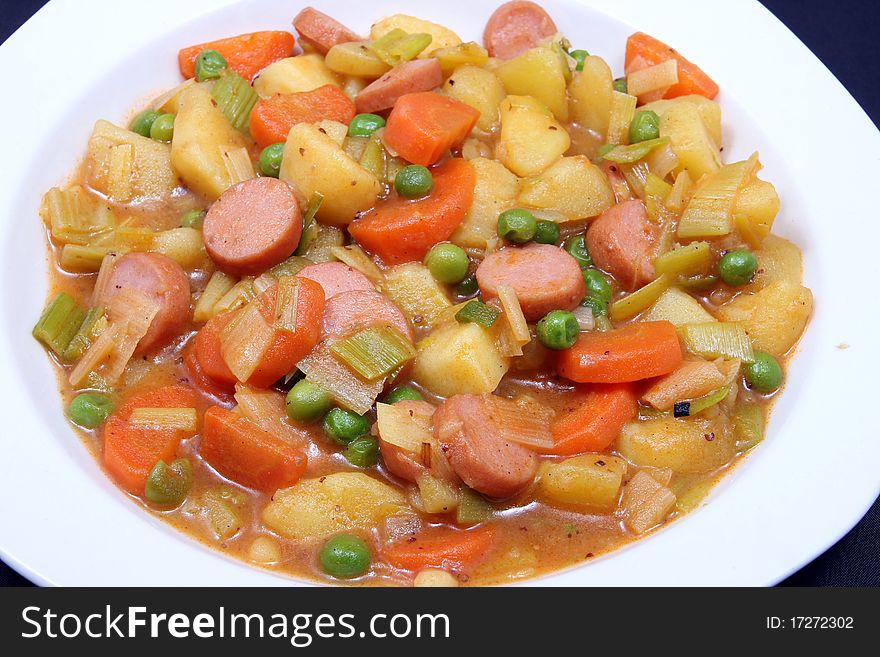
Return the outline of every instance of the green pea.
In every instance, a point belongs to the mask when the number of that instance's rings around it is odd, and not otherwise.
[[[581,268],[586,268],[592,266],[592,260],[586,246],[584,235],[579,235],[568,238],[563,245],[564,250],[570,254],[578,263]]]
[[[180,222],[181,226],[183,227],[202,228],[204,218],[206,214],[204,210],[192,210],[183,215]]]
[[[580,303],[581,306],[591,308],[594,317],[600,317],[607,316],[608,308],[607,301],[593,296],[586,296]]]
[[[456,286],[456,294],[462,297],[473,297],[479,290],[478,284],[475,275],[469,275]]]
[[[425,167],[420,165],[409,165],[401,169],[395,176],[394,185],[398,194],[406,198],[419,198],[427,195],[433,187],[433,180],[431,172]]]
[[[276,143],[268,146],[261,151],[259,158],[259,166],[260,170],[263,175],[278,178],[282,161],[284,147],[284,143]]]
[[[734,286],[740,286],[745,285],[752,281],[756,272],[758,264],[755,255],[749,251],[740,250],[729,252],[723,255],[718,264],[718,271],[722,280],[729,285]]]
[[[351,411],[333,407],[324,418],[323,426],[325,434],[332,440],[341,445],[348,445],[353,441],[368,432],[370,428],[370,423],[366,418]]]
[[[331,403],[330,395],[321,387],[314,384],[306,379],[297,382],[289,391],[286,398],[286,412],[291,419],[301,422],[309,422],[319,419],[330,409]]]
[[[466,252],[458,246],[451,243],[441,243],[432,247],[425,257],[424,264],[436,280],[443,283],[454,284],[461,282],[467,275],[469,264],[469,259]]]
[[[627,81],[626,77],[621,77],[613,80],[613,87],[614,91],[621,93],[628,93],[628,88]]]
[[[581,270],[587,290],[586,296],[599,299],[607,303],[612,298],[612,290],[610,285],[604,275],[599,270],[592,268]]]
[[[145,490],[145,496],[147,500],[156,504],[166,506],[175,506],[181,503],[186,497],[192,484],[193,476],[192,467],[188,459],[182,458],[174,461],[169,465],[161,460],[152,468],[146,481]]]
[[[328,540],[324,545],[319,556],[319,560],[322,570],[327,574],[333,577],[346,579],[356,577],[366,573],[370,566],[371,558],[369,549],[365,542],[359,537],[348,534],[340,534]]]
[[[584,65],[585,60],[589,55],[588,51],[580,49],[576,50],[572,50],[569,54],[577,63],[576,68],[577,71],[583,71]]]
[[[759,392],[766,393],[774,391],[782,384],[783,378],[783,371],[777,360],[771,354],[761,351],[754,351],[755,362],[746,364],[744,369],[745,379],[750,388]]]
[[[658,115],[652,111],[648,110],[637,112],[631,122],[629,128],[629,139],[632,144],[649,140],[659,138],[660,134],[660,120]]]
[[[195,74],[196,80],[200,82],[219,78],[223,70],[228,67],[227,62],[223,56],[215,50],[208,49],[200,52],[195,61]]]
[[[536,328],[537,337],[542,344],[549,349],[560,350],[569,348],[575,344],[580,329],[577,319],[571,312],[560,310],[554,310],[549,313],[538,322]]]
[[[535,235],[537,221],[531,212],[523,209],[515,208],[502,212],[499,216],[497,224],[497,231],[499,236],[511,242],[519,244],[523,244],[532,240]]]
[[[175,116],[174,114],[160,114],[152,124],[150,130],[150,137],[156,141],[167,142],[172,141]]]
[[[379,454],[379,444],[375,437],[365,435],[354,440],[350,443],[344,453],[347,460],[354,466],[365,468],[373,466],[377,463]]]
[[[115,405],[107,396],[97,393],[81,393],[72,400],[68,407],[68,416],[75,424],[88,429],[93,429],[102,424],[114,409]]]
[[[554,245],[558,242],[560,234],[559,227],[555,222],[544,220],[539,220],[536,224],[536,228],[534,237],[534,241],[541,244],[547,244]]]
[[[383,403],[389,404],[393,404],[397,402],[406,400],[413,401],[420,401],[424,399],[421,394],[413,388],[409,386],[398,386],[390,391],[386,396]]]
[[[369,137],[377,130],[384,127],[386,123],[385,119],[380,116],[373,114],[358,114],[351,121],[348,128],[348,135],[352,137]]]
[[[160,115],[161,114],[157,111],[149,109],[143,111],[137,115],[131,123],[129,127],[130,130],[145,137],[150,137],[150,131],[153,124]]]

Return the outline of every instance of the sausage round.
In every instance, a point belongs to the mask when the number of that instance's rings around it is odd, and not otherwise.
[[[504,60],[511,59],[528,50],[537,46],[543,39],[555,35],[558,30],[554,22],[544,9],[533,2],[516,0],[502,5],[492,14],[484,30],[483,41],[490,55]]]
[[[120,289],[134,289],[144,294],[158,305],[159,309],[144,337],[139,341],[135,354],[139,355],[153,350],[166,344],[183,330],[190,317],[190,287],[188,278],[179,264],[162,254],[154,252],[132,252],[121,256],[116,260],[101,299],[99,303],[105,304]]]
[[[534,480],[538,466],[538,459],[535,453],[520,445],[506,440],[504,436],[504,427],[498,425],[492,416],[485,395],[467,395],[450,396],[435,412],[433,419],[434,434],[454,471],[471,488],[490,497],[503,498],[513,496]]]
[[[285,182],[269,177],[260,177],[241,182],[226,190],[207,212],[203,226],[203,238],[207,252],[218,266],[224,271],[235,275],[256,275],[282,261],[293,253],[299,242],[302,230],[302,217],[299,204],[290,186]]]
[[[586,293],[586,288],[580,268],[576,260],[563,250],[551,245],[531,244],[524,247],[509,247],[489,254],[476,270],[476,278],[481,291],[486,298],[496,298],[498,286],[507,284],[514,290],[527,321],[536,321],[551,311],[559,309],[570,310],[578,305]]]
[[[407,339],[414,339],[406,317],[385,295],[373,290],[357,290],[338,294],[328,301],[324,310],[321,339],[337,340],[351,335],[359,331],[378,325],[390,325],[396,327]]]
[[[324,291],[325,299],[329,299],[340,293],[363,290],[374,290],[374,286],[366,276],[351,267],[340,262],[324,262],[306,266],[296,274],[301,278],[306,278],[314,281],[321,285]]]
[[[343,43],[360,40],[359,36],[331,17],[311,7],[301,10],[293,20],[293,25],[300,37],[300,41],[305,43],[321,55],[325,55],[333,46]]]
[[[654,274],[653,260],[655,248],[659,235],[659,228],[648,219],[645,205],[639,200],[630,200],[613,206],[591,223],[586,235],[586,242],[588,250],[595,264],[612,275],[626,290],[634,290],[653,280]]]
[[[438,59],[434,58],[412,60],[396,66],[359,92],[355,99],[357,111],[363,113],[372,113],[392,108],[396,102],[401,96],[412,93],[429,91],[438,87],[443,83],[442,69]]]

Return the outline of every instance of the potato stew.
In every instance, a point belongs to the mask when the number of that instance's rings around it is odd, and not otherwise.
[[[67,413],[115,484],[146,510],[229,555],[299,578],[360,584],[425,586],[502,583],[581,563],[665,524],[697,506],[720,475],[763,438],[768,405],[783,383],[785,362],[805,328],[812,305],[797,246],[770,233],[780,203],[774,185],[761,179],[759,155],[724,163],[718,87],[697,65],[651,36],[636,32],[625,42],[625,72],[569,42],[550,16],[532,1],[502,4],[490,17],[481,42],[464,42],[451,28],[402,14],[381,19],[363,36],[314,8],[304,8],[292,21],[296,33],[266,30],[187,47],[178,52],[183,83],[150,103],[125,127],[98,120],[72,184],[46,192],[42,206],[52,260],[52,296],[33,333],[56,363]]]

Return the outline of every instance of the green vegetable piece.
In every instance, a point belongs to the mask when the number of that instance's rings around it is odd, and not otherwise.
[[[559,239],[560,233],[558,225],[554,221],[540,220],[536,224],[536,228],[534,237],[534,241],[541,244],[546,244],[555,245]]]
[[[91,392],[79,394],[72,400],[67,409],[68,417],[76,424],[87,429],[94,429],[101,425],[115,408],[115,403],[105,395]]]
[[[734,286],[742,286],[751,282],[755,275],[758,264],[756,258],[752,252],[741,250],[729,252],[723,255],[718,264],[718,272],[722,280],[729,285]]]
[[[328,540],[323,547],[319,556],[319,560],[322,570],[327,574],[335,578],[346,579],[357,577],[365,573],[369,569],[371,560],[369,548],[361,538],[348,534],[340,534]]]
[[[456,287],[456,294],[463,297],[473,297],[479,290],[478,284],[475,275],[470,275],[463,279]]]
[[[165,506],[178,506],[186,497],[193,482],[193,471],[189,459],[182,458],[175,460],[169,465],[160,459],[149,473],[145,487],[145,496],[147,500],[155,504]]]
[[[592,266],[592,260],[586,246],[584,235],[578,235],[568,238],[563,245],[564,250],[574,257],[582,269]]]
[[[467,487],[463,487],[462,490],[458,508],[456,510],[456,520],[457,524],[470,525],[486,521],[492,516],[494,509],[490,503],[477,492]]]
[[[393,404],[397,402],[406,400],[417,401],[422,401],[423,399],[422,395],[416,390],[409,386],[398,386],[390,391],[386,396],[383,403],[389,404]]]
[[[586,296],[599,299],[607,303],[612,298],[612,290],[610,285],[605,277],[599,270],[593,268],[589,268],[582,271],[587,290]]]
[[[399,195],[408,198],[420,198],[426,196],[430,192],[433,187],[433,179],[431,173],[426,167],[419,165],[410,165],[403,168],[395,175],[394,186]]]
[[[576,71],[583,71],[584,65],[585,60],[589,55],[588,51],[580,49],[576,50],[572,50],[569,54],[576,62]]]
[[[434,278],[441,283],[455,284],[461,282],[467,275],[469,264],[469,259],[466,252],[460,247],[451,243],[442,243],[434,246],[425,256],[424,263]]]
[[[182,216],[180,223],[182,227],[189,227],[201,229],[203,224],[204,218],[207,213],[203,210],[191,210]]]
[[[384,127],[386,123],[385,119],[380,116],[373,114],[363,113],[355,116],[350,123],[348,129],[348,135],[351,137],[369,137],[377,130]]]
[[[259,166],[261,173],[265,176],[278,178],[280,171],[284,148],[284,143],[276,143],[268,146],[261,151],[259,158]]]
[[[608,312],[608,304],[605,300],[592,296],[586,296],[580,303],[581,306],[591,308],[594,317],[606,317]]]
[[[368,432],[370,428],[370,423],[366,418],[351,411],[333,407],[324,418],[323,426],[325,434],[332,440],[341,445],[348,445],[353,441]]]
[[[150,128],[150,137],[156,141],[165,142],[171,142],[173,135],[175,114],[162,114],[155,119]]]
[[[761,351],[754,350],[754,362],[745,364],[744,368],[745,380],[750,388],[762,393],[769,393],[774,391],[779,388],[783,380],[783,371],[777,360],[771,354]]]
[[[331,398],[328,392],[321,387],[314,384],[305,378],[295,384],[288,393],[286,399],[286,410],[289,417],[293,420],[300,422],[309,422],[319,419],[331,408]]]
[[[365,435],[354,440],[350,443],[344,453],[347,460],[354,466],[365,468],[373,466],[377,463],[379,454],[379,442],[372,436]]]
[[[47,305],[32,332],[33,337],[42,343],[58,356],[62,358],[66,350],[79,330],[86,316],[86,312],[80,308],[72,296],[64,292],[59,292]]]
[[[249,118],[251,111],[258,100],[258,95],[249,82],[233,71],[229,70],[223,73],[211,89],[211,94],[218,107],[233,127],[243,132],[249,131]]]
[[[536,330],[539,341],[546,347],[553,350],[561,350],[569,348],[576,342],[580,328],[577,320],[573,313],[562,310],[553,310],[537,322]]]
[[[497,223],[497,231],[499,236],[513,243],[522,244],[529,242],[534,238],[537,225],[537,221],[532,213],[524,209],[515,208],[504,211],[500,214]]]
[[[622,93],[628,93],[628,87],[626,77],[621,77],[613,80],[613,90]]]
[[[200,52],[195,61],[195,76],[197,81],[202,82],[206,80],[216,79],[220,77],[222,71],[226,69],[228,65],[224,57],[217,51],[208,49]]]
[[[62,359],[66,362],[71,363],[79,359],[86,352],[100,332],[98,329],[100,321],[101,331],[107,322],[103,321],[105,313],[105,309],[102,305],[88,310],[77,332],[73,337],[64,351]]]
[[[630,143],[632,144],[660,138],[660,120],[658,115],[650,110],[637,112],[631,122],[629,128],[629,135]]]
[[[455,318],[459,323],[466,323],[470,322],[479,324],[485,328],[489,328],[493,325],[500,313],[500,311],[477,300],[474,299],[470,301],[456,313]]]
[[[156,119],[160,116],[160,112],[150,109],[143,111],[137,115],[131,123],[129,129],[133,132],[145,137],[150,137],[151,128]]]

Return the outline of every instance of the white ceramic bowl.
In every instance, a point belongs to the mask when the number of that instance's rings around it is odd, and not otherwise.
[[[656,534],[600,559],[535,581],[547,585],[763,585],[775,583],[821,553],[860,519],[880,489],[880,442],[872,419],[878,363],[875,323],[879,318],[872,288],[880,276],[876,246],[880,241],[875,200],[880,135],[852,98],[806,47],[756,1],[697,3],[684,0],[545,0],[541,1],[573,43],[605,57],[616,72],[622,72],[625,38],[640,29],[671,43],[708,71],[721,86],[727,162],[745,158],[756,148],[783,201],[774,229],[803,247],[806,283],[816,296],[814,316],[789,371],[787,387],[774,412],[766,441],[717,487],[707,505]],[[111,0],[53,0],[0,48],[0,70],[17,74],[0,109],[1,140],[0,255],[4,274],[0,283],[0,398],[4,410],[0,444],[4,465],[0,485],[0,552],[6,561],[37,583],[67,585],[291,585],[293,581],[229,559],[194,542],[136,507],[109,481],[65,422],[50,363],[29,333],[45,301],[47,279],[42,228],[37,213],[42,192],[62,182],[78,162],[95,119],[124,120],[136,105],[180,81],[175,56],[181,46],[258,29],[287,29],[301,4],[268,0],[151,0],[150,6]],[[477,39],[499,0],[377,0],[361,3],[313,0],[315,4],[361,33],[378,17],[402,11],[450,26],[466,39]]]

